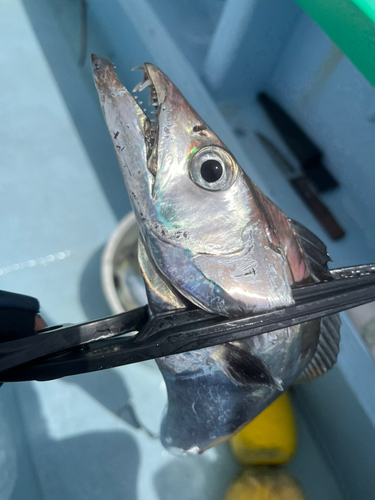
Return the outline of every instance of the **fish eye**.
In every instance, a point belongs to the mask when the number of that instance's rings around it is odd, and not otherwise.
[[[206,182],[211,183],[218,181],[221,177],[223,173],[223,168],[220,162],[216,160],[212,159],[208,160],[206,160],[201,166],[201,173],[202,177]]]
[[[238,170],[236,163],[232,156],[223,148],[216,146],[208,146],[200,149],[194,156],[191,161],[189,171],[191,180],[200,187],[209,190],[217,191],[226,189],[230,187],[234,181]]]

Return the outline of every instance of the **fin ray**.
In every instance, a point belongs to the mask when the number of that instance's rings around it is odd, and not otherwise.
[[[339,353],[340,331],[341,321],[338,314],[335,315],[327,316],[321,319],[320,335],[317,349],[312,359],[307,366],[301,373],[295,382],[297,384],[308,382],[322,376],[329,371],[336,362]]]
[[[327,248],[323,242],[313,233],[303,225],[291,219],[288,219],[290,224],[294,231],[298,240],[308,266],[310,274],[316,282],[329,280],[333,279],[326,264],[331,260],[327,252]]]

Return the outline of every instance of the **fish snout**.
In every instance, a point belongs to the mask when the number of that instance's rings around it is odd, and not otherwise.
[[[113,97],[116,90],[122,89],[123,87],[121,83],[118,79],[116,74],[114,70],[115,66],[110,62],[93,54],[92,53],[91,57],[94,80],[96,86],[101,100],[107,95],[109,96],[111,93]]]

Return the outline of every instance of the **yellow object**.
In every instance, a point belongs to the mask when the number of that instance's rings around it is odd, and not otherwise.
[[[235,456],[242,464],[249,465],[263,464],[267,465],[287,463],[295,453],[296,445],[296,428],[290,399],[287,393],[284,393],[230,440],[231,447]]]
[[[307,500],[296,480],[286,471],[282,469],[258,466],[250,468],[244,471],[236,478],[227,491],[225,500]]]

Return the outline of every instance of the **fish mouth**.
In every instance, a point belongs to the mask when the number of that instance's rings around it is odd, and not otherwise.
[[[108,61],[93,54],[91,58],[95,84],[97,88],[103,111],[120,161],[120,156],[126,156],[127,152],[141,149],[145,152],[147,169],[155,178],[157,167],[157,157],[159,137],[159,117],[161,106],[167,95],[170,82],[166,76],[154,65],[147,63],[132,69],[144,71],[141,83],[137,84],[131,93],[122,85],[116,74],[114,65]],[[140,94],[149,88],[148,109],[142,106],[143,102],[140,99]],[[127,138],[125,149],[118,142],[118,136],[116,126],[119,131],[120,139],[123,131]],[[133,132],[131,139],[126,128]],[[113,117],[115,113],[120,116]]]
[[[143,65],[133,68],[132,71],[143,70],[143,80],[135,86],[132,92],[134,94],[141,94],[144,90],[149,88],[148,105],[153,110],[148,110],[145,108],[141,108],[146,117],[148,118],[150,126],[145,136],[147,148],[147,166],[149,171],[155,176],[157,171],[158,155],[159,129],[159,118],[162,106],[167,96],[168,90],[171,83],[167,77],[155,66],[149,63],[144,63]],[[139,100],[139,95],[134,95],[135,102],[140,106],[143,102]]]

